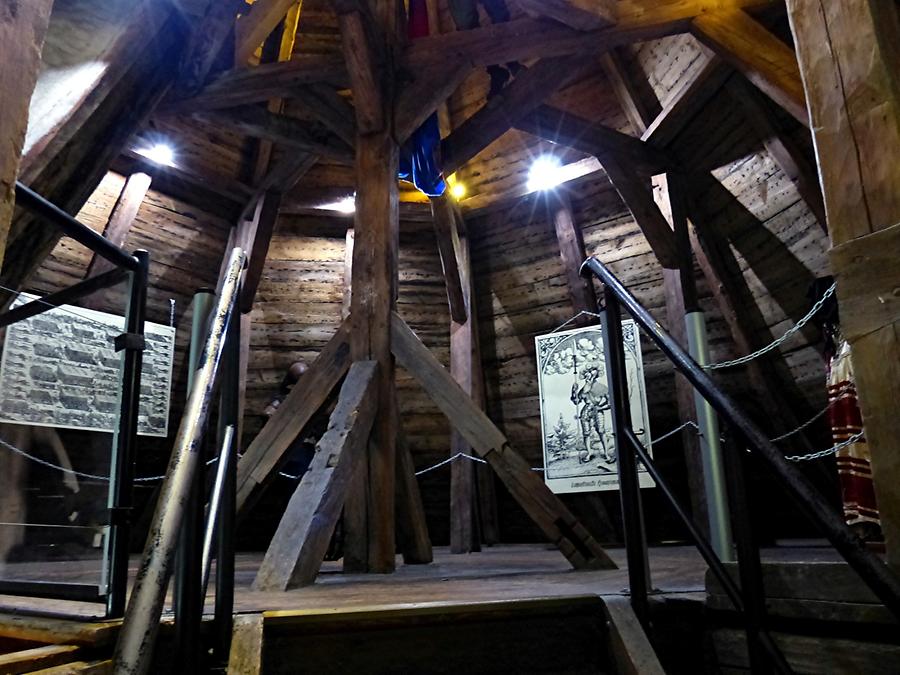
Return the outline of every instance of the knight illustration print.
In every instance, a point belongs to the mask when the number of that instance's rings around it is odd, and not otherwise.
[[[544,449],[545,480],[554,492],[574,492],[618,489],[616,444],[613,429],[609,385],[606,372],[601,326],[554,333],[535,337]],[[625,321],[623,325],[630,403],[634,429],[640,439],[645,440],[649,426],[640,347],[637,330],[632,321]],[[642,471],[641,486],[652,486],[650,478]]]

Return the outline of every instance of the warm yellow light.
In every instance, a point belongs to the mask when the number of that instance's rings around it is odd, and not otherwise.
[[[466,194],[466,189],[463,183],[458,182],[454,182],[451,186],[450,192],[453,197],[458,200],[462,199]]]

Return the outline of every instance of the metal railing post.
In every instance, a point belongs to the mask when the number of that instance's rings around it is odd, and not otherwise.
[[[137,438],[147,292],[150,255],[145,249],[134,252],[136,264],[131,273],[128,308],[125,323],[125,331],[116,344],[117,350],[123,351],[121,370],[122,389],[120,399],[118,426],[112,441],[114,449],[110,469],[111,483],[108,497],[109,515],[109,530],[108,555],[109,573],[107,582],[106,617],[119,617],[124,615],[127,589],[130,540],[130,514],[134,473],[135,450]]]
[[[223,285],[215,308],[203,354],[176,438],[166,477],[161,488],[142,561],[128,605],[113,659],[114,672],[141,675],[148,672],[153,656],[153,649],[170,576],[172,561],[192,484],[200,462],[200,448],[206,425],[230,318],[234,312],[245,255],[239,247],[232,251],[225,273]]]
[[[621,311],[616,296],[604,287],[605,310],[602,314],[602,332],[608,380],[610,384],[609,395],[614,433],[622,513],[625,536],[631,603],[636,615],[646,629],[649,625],[648,618],[648,593],[650,589],[650,576],[636,456],[626,438],[632,424],[626,372],[621,323]]]
[[[224,356],[220,403],[219,436],[221,443],[228,435],[228,428],[232,429],[230,448],[219,457],[225,463],[219,508],[217,532],[215,630],[215,655],[220,662],[227,662],[231,642],[234,599],[235,552],[234,535],[236,516],[236,475],[240,441],[238,437],[239,390],[240,331],[241,323],[239,314],[235,313],[231,318]]]
[[[183,665],[185,672],[197,672],[200,666],[200,652],[199,648],[204,599],[200,578],[202,574],[202,543],[200,535],[203,518],[203,502],[204,472],[202,461],[193,482],[185,513],[184,523],[181,529],[176,557],[173,602],[175,622],[175,662]],[[212,309],[216,295],[210,289],[202,288],[195,292],[192,304],[191,340],[189,349],[187,390],[191,391],[200,359]]]

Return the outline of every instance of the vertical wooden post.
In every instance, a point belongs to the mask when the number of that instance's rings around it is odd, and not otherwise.
[[[111,212],[104,230],[103,235],[115,245],[122,247],[152,182],[152,178],[147,173],[137,172],[129,176]],[[94,253],[88,266],[85,278],[100,274],[113,269],[114,264]]]
[[[3,93],[3,111],[0,117],[0,265],[2,265],[15,202],[14,187],[18,174],[19,164],[29,117],[29,105],[40,68],[41,54],[53,0],[30,0],[29,2],[6,4],[0,11],[0,57],[4,63],[0,73],[0,89]]]
[[[900,417],[900,265],[896,264],[900,243],[900,89],[900,20],[896,3],[879,0],[858,0],[854,2],[824,2],[820,0],[788,0],[787,4],[810,115],[829,230],[833,246],[830,258],[837,281],[842,329],[851,346],[858,390],[889,564],[900,570]]]
[[[474,396],[474,334],[478,326],[471,312],[472,285],[468,238],[458,237],[457,260],[467,318],[461,324],[451,319],[450,336],[450,370],[453,377],[467,395]],[[451,463],[451,519],[450,540],[452,553],[467,553],[481,550],[478,528],[479,517],[476,497],[475,466],[473,461],[461,459]],[[454,427],[451,431],[451,457],[460,454],[474,456],[473,448]]]
[[[560,250],[560,254],[572,303],[572,308],[575,314],[584,311],[597,312],[597,300],[592,278],[585,277],[580,274],[580,268],[586,257],[582,231],[575,223],[571,205],[568,196],[562,191],[549,194],[547,198]],[[590,317],[584,316],[576,324],[582,326],[593,322]]]
[[[346,319],[350,315],[352,292],[352,279],[355,231],[352,226],[347,229],[345,236],[344,273],[342,296],[342,308],[341,313],[342,319]]]
[[[357,140],[357,180],[355,242],[353,250],[353,264],[351,308],[351,352],[353,360],[373,360],[379,363],[377,395],[379,399],[379,412],[373,427],[368,456],[367,478],[366,485],[366,535],[354,527],[362,523],[348,522],[347,545],[365,538],[368,543],[365,558],[369,572],[391,572],[394,568],[394,499],[396,434],[393,387],[395,374],[390,342],[390,315],[395,306],[398,283],[397,249],[399,240],[399,199],[397,179],[398,146],[387,132],[360,136]],[[359,516],[363,509],[358,503],[353,511]],[[361,496],[352,494],[351,500]]]
[[[686,213],[680,186],[677,177],[672,174],[653,176],[654,198],[663,215],[671,224],[675,233],[679,262],[679,269],[663,269],[663,278],[667,324],[669,332],[682,347],[688,346],[684,314],[699,310]],[[695,430],[688,428],[681,435],[694,521],[708,536],[709,526],[703,472],[703,464],[700,446]],[[682,374],[675,372],[676,402],[679,424],[697,419],[693,388]]]

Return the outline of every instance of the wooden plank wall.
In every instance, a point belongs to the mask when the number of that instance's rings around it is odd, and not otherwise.
[[[310,363],[341,322],[346,219],[281,216],[272,242],[254,308],[245,423],[245,440],[251,439],[264,423],[263,410],[277,390],[288,366],[299,358]],[[449,314],[441,267],[433,235],[419,223],[401,225],[399,312],[444,364],[449,365]],[[403,429],[419,469],[445,459],[449,452],[449,427],[445,418],[408,374],[399,368],[397,382]],[[292,492],[294,481],[278,476],[250,515],[243,531],[247,545],[265,547]],[[432,536],[438,541],[449,541],[449,468],[423,477],[421,483]]]

